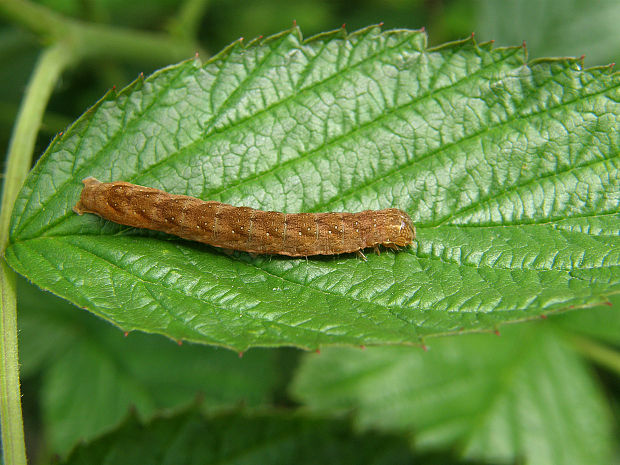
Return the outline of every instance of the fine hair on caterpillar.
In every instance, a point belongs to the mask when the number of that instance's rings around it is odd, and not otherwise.
[[[335,212],[323,213],[298,213],[288,214],[272,211],[264,211],[246,207],[238,207],[214,201],[205,201],[189,196],[172,194],[153,188],[122,182],[103,183],[92,177],[83,180],[84,186],[80,199],[73,209],[77,214],[91,213],[120,224],[159,231],[218,247],[258,254],[276,254],[294,257],[303,257],[317,255],[331,255],[356,252],[364,259],[362,250],[371,247],[378,251],[380,245],[396,250],[410,245],[415,238],[415,228],[409,216],[399,209],[368,210],[356,213]]]

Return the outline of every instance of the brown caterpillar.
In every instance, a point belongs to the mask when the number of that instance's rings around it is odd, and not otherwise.
[[[92,177],[83,180],[84,186],[80,199],[73,209],[78,214],[93,213],[107,220],[134,227],[160,231],[214,246],[259,254],[278,254],[296,257],[357,252],[363,257],[362,250],[371,247],[378,251],[378,246],[382,245],[394,249],[410,245],[415,238],[415,227],[407,214],[398,209],[369,210],[357,213],[301,213],[289,214],[234,206],[214,201],[204,201],[193,197],[172,194],[156,189],[123,182],[103,183]]]

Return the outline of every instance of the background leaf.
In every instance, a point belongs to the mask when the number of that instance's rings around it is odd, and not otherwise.
[[[495,39],[498,44],[506,45],[526,40],[529,49],[538,56],[579,56],[585,53],[589,63],[604,64],[608,62],[610,49],[617,53],[620,40],[620,31],[616,26],[620,20],[620,4],[614,0],[600,0],[596,2],[590,2],[586,0],[506,0],[499,2],[491,0],[477,1],[478,12],[476,32],[480,33],[482,37]],[[465,2],[471,9],[471,3]]]
[[[253,407],[271,403],[280,380],[283,363],[282,353],[278,351],[253,350],[241,357],[230,351],[189,344],[178,345],[162,338],[136,333],[125,336],[112,326],[83,313],[75,312],[74,307],[27,285],[22,281],[20,285],[20,357],[22,361],[22,379],[25,386],[25,397],[28,402],[38,402],[42,408],[43,435],[54,453],[64,455],[78,442],[92,439],[116,428],[131,408],[139,418],[146,419],[162,411],[186,406],[199,398],[203,409],[213,410],[242,405]]]
[[[79,446],[67,460],[67,464],[98,463],[133,464],[179,464],[220,463],[253,464],[261,463],[278,464],[352,463],[365,464],[397,464],[414,463],[405,441],[397,437],[370,434],[354,435],[346,422],[311,419],[286,414],[252,415],[233,413],[206,418],[194,413],[187,413],[165,418],[159,418],[147,425],[142,425],[133,418],[128,419],[119,430],[90,444]]]
[[[606,68],[582,70],[579,62],[568,60],[525,64],[523,48],[495,48],[466,41],[431,50],[425,49],[425,34],[406,30],[382,32],[374,26],[346,37],[341,30],[302,43],[297,28],[244,48],[238,42],[203,66],[196,59],[165,69],[115,95],[109,94],[53,143],[29,177],[16,204],[7,261],[17,270],[40,285],[128,330],[136,329],[243,350],[248,347],[290,345],[312,348],[328,344],[415,343],[423,336],[494,328],[499,324],[572,307],[599,304],[620,290],[618,114],[618,76]],[[410,213],[419,231],[413,250],[370,257],[368,264],[350,257],[303,260],[224,255],[219,250],[105,222],[91,215],[79,217],[71,211],[86,175],[106,180],[123,180],[228,203],[291,212],[401,207]]]
[[[563,327],[568,329],[573,332],[592,337],[613,345],[620,347],[620,315],[618,310],[620,307],[620,296],[616,295],[610,299],[610,305],[606,306],[589,309],[582,311],[569,312],[558,317],[556,322]]]
[[[528,464],[557,464],[610,463],[612,448],[612,414],[589,371],[549,323],[535,325],[531,324],[507,327],[500,336],[476,335],[444,338],[434,341],[428,352],[412,348],[332,349],[305,356],[292,389],[293,395],[314,411],[326,413],[354,411],[356,425],[364,429],[409,432],[417,450],[456,448],[460,456],[489,463],[509,463],[519,458]]]

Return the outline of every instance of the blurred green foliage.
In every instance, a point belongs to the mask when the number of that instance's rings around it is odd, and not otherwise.
[[[206,52],[215,53],[239,37],[248,39],[285,30],[296,20],[307,36],[338,28],[345,24],[349,31],[384,21],[386,29],[426,27],[431,46],[463,38],[474,32],[478,41],[496,40],[496,45],[517,45],[525,40],[531,58],[551,56],[585,56],[586,67],[616,62],[620,53],[620,3],[616,0],[373,0],[297,0],[212,0],[204,2],[164,0],[38,0],[41,4],[61,14],[85,21],[149,31],[173,31],[180,9],[187,8],[186,14],[200,14],[197,24],[198,41]],[[134,359],[153,349],[166,356],[161,372],[172,369],[176,360],[168,354],[178,348],[167,341],[132,335],[127,342],[109,341],[120,336],[119,332],[89,315],[74,312],[52,296],[25,284],[20,289],[20,324],[24,341],[34,334],[22,348],[24,407],[30,463],[45,461],[50,443],[61,440],[44,431],[64,419],[45,409],[46,398],[41,395],[41,386],[54,383],[60,387],[57,392],[70,397],[72,392],[62,390],[62,381],[70,371],[62,372],[61,368],[71,368],[71,346],[91,346],[107,355],[114,352],[112,373],[120,379],[133,358],[115,352],[142,343],[142,351],[134,351]],[[114,85],[121,89],[143,71],[145,75],[169,63],[128,63],[111,60],[84,62],[63,75],[45,114],[35,153],[35,161],[56,133],[63,130]],[[197,372],[201,360],[230,371],[228,380],[234,385],[235,368],[256,359],[262,360],[253,367],[263,371],[253,380],[259,388],[248,395],[242,390],[230,392],[226,398],[214,400],[207,395],[206,404],[239,402],[251,405],[267,399],[279,406],[289,406],[292,402],[284,392],[296,362],[297,353],[281,350],[273,354],[254,354],[240,362],[230,353],[207,348],[189,346],[178,350],[190,354]],[[5,153],[17,111],[35,62],[43,44],[31,33],[0,18],[0,141]],[[560,317],[556,321],[570,329],[618,347],[618,314],[599,309],[596,313],[577,312]],[[148,379],[132,386],[156,407],[175,404],[155,388],[153,380]],[[204,383],[203,393],[210,393],[208,377],[193,379],[178,376],[165,381],[186,388],[182,402],[190,402],[195,384]],[[602,371],[601,380],[618,416],[618,378]],[[50,309],[45,318],[41,318],[40,309]],[[104,430],[96,425],[91,428],[93,434]],[[604,325],[600,325],[601,318],[610,320]],[[617,311],[620,298],[613,301]],[[176,30],[180,35],[192,31]],[[246,385],[239,379],[237,387]],[[68,424],[67,428],[83,426]]]

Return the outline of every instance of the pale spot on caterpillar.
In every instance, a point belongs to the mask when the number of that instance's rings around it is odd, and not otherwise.
[[[394,249],[409,246],[415,238],[415,228],[409,216],[401,210],[392,208],[354,213],[308,213],[286,214],[278,212],[257,210],[246,207],[237,207],[213,201],[205,201],[191,197],[171,194],[157,189],[121,182],[103,183],[91,177],[83,180],[84,186],[80,200],[73,209],[78,214],[93,213],[107,220],[134,227],[156,230],[223,248],[263,254],[277,254],[299,257],[315,255],[329,255],[355,252],[365,260],[362,250],[371,247],[377,249],[381,245]],[[301,234],[304,229],[312,234]]]

